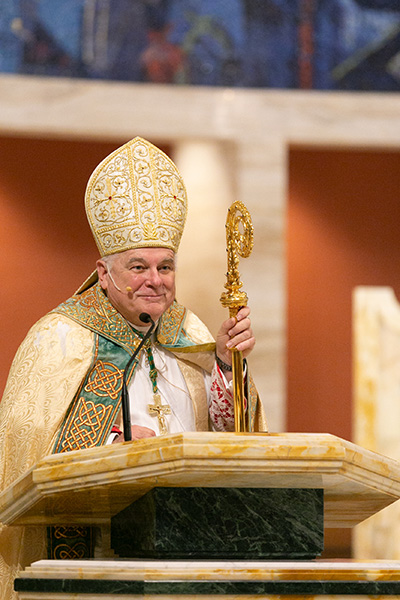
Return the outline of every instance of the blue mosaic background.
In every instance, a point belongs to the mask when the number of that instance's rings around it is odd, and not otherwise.
[[[396,91],[400,89],[400,0],[0,0],[0,72],[147,82],[218,86],[336,90]]]

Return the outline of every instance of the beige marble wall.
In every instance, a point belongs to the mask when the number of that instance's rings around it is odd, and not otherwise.
[[[353,312],[354,334],[354,436],[355,442],[367,448],[400,461],[400,305],[391,288],[385,287],[359,287],[354,291]],[[354,553],[357,558],[400,558],[400,502],[397,502],[356,527],[354,531]]]
[[[223,313],[218,301],[225,281],[224,213],[231,198],[243,201],[251,212],[255,231],[255,244],[252,256],[240,263],[240,271],[252,308],[252,319],[258,342],[251,361],[251,367],[273,431],[285,430],[285,339],[286,335],[285,236],[287,171],[287,153],[290,145],[381,147],[400,147],[400,97],[394,94],[361,94],[184,87],[0,75],[0,134],[27,135],[124,141],[138,134],[156,142],[167,142],[175,146],[175,157],[187,180],[192,205],[188,233],[183,242],[180,260],[179,296],[207,321],[214,332]],[[197,176],[187,165],[195,154]],[[218,171],[209,167],[209,160],[214,160]]]

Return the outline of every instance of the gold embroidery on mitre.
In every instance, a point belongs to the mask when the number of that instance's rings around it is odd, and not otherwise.
[[[88,392],[92,392],[96,395],[102,397],[109,397],[114,400],[118,398],[120,392],[122,387],[123,375],[123,371],[117,368],[116,366],[109,362],[105,362],[98,360],[95,365],[89,376],[88,382],[84,389]]]
[[[87,215],[97,246],[102,256],[135,248],[152,246],[169,248],[177,252],[186,219],[187,205],[186,190],[182,179],[175,165],[170,158],[155,146],[142,138],[136,137],[112,153],[101,162],[91,175],[86,189],[85,204]]]
[[[154,224],[147,223],[143,228],[143,238],[146,240],[150,240],[155,239],[156,235],[157,235],[156,230]]]
[[[87,448],[95,445],[98,437],[98,431],[102,428],[107,416],[113,409],[112,405],[108,406],[97,404],[90,400],[86,401],[84,397],[80,397],[79,402],[78,409],[72,425],[66,435],[62,443],[62,447],[61,452],[65,452],[73,450]]]

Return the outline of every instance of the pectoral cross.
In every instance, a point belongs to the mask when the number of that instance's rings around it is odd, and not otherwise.
[[[161,404],[161,396],[157,393],[153,395],[154,404],[149,404],[148,407],[149,414],[152,416],[157,416],[159,425],[160,435],[165,435],[168,430],[165,415],[171,414],[171,410],[170,406]]]

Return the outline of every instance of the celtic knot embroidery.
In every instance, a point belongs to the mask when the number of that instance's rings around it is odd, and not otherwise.
[[[162,315],[161,322],[159,327],[158,338],[159,343],[166,346],[175,344],[179,336],[180,331],[186,315],[186,309],[175,301],[170,308]]]
[[[111,304],[103,292],[99,284],[97,283],[82,294],[73,296],[56,308],[53,312],[64,314],[70,318],[107,338],[116,342],[117,344],[130,350],[136,348],[139,343],[139,340],[125,320]]]
[[[66,559],[71,560],[92,558],[93,554],[93,536],[92,527],[79,526],[50,526],[47,528],[48,550],[48,558],[52,560]]]
[[[96,445],[98,437],[98,431],[103,427],[103,419],[106,423],[106,418],[113,409],[111,405],[106,407],[102,404],[95,405],[94,401],[86,401],[84,397],[80,397],[78,403],[77,413],[72,421],[72,425],[67,433],[63,442],[61,452],[64,452],[79,449],[87,448]]]
[[[55,548],[55,559],[61,560],[70,559],[74,560],[79,559],[85,558],[87,555],[87,545],[81,542],[80,542],[71,547],[65,544],[61,544]]]
[[[109,397],[114,400],[118,398],[119,393],[122,387],[123,372],[110,362],[104,362],[100,360],[96,362],[96,363],[92,371],[89,376],[87,385],[85,387],[85,391],[92,392],[96,395],[102,397]]]
[[[56,526],[53,528],[54,534],[55,539],[66,539],[80,537],[84,537],[87,533],[87,526],[73,526],[75,527],[67,526]]]
[[[133,332],[131,328],[125,320],[111,304],[98,283],[80,295],[72,297],[53,311],[66,315],[72,319],[105,337],[114,341],[119,345],[130,351],[134,350],[138,345],[140,340]],[[186,315],[186,309],[174,300],[170,308],[165,312],[160,320],[157,337],[161,345],[171,346],[177,344]]]

